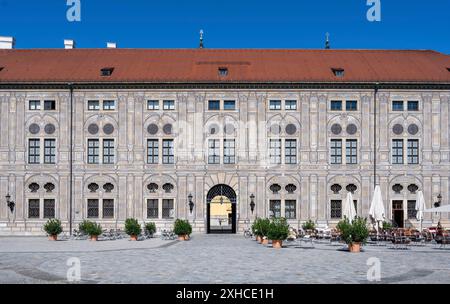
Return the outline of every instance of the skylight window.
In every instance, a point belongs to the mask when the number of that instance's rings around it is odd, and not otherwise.
[[[447,67],[447,69],[450,73],[450,67]],[[0,70],[1,72],[1,67]]]
[[[5,68],[0,66],[0,72]]]
[[[340,68],[332,68],[332,70],[333,74],[337,77],[344,77],[345,72],[344,69]]]
[[[101,75],[102,77],[106,77],[111,76],[114,70],[114,68],[110,67],[106,67],[108,68],[102,68],[101,71]]]
[[[219,76],[224,77],[228,75],[228,68],[226,67],[219,67],[218,70]]]

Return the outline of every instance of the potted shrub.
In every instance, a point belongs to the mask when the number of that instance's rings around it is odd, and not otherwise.
[[[260,231],[261,235],[261,244],[266,245],[268,245],[269,241],[268,237],[268,233],[270,225],[270,220],[266,218],[265,219],[261,219],[259,226]]]
[[[137,219],[132,218],[128,218],[125,222],[125,232],[130,236],[130,240],[135,241],[137,241],[138,235],[140,235],[141,231],[141,227],[137,220]]]
[[[315,228],[315,223],[311,220],[309,220],[305,222],[302,226],[302,228],[304,231],[309,233],[314,232]]]
[[[88,235],[88,231],[87,233],[88,227],[92,222],[88,220],[83,220],[80,224],[79,222],[78,228],[79,232],[85,235]]]
[[[189,236],[192,232],[192,227],[189,222],[188,220],[177,219],[174,224],[174,232],[177,236],[178,234],[178,239],[181,241],[188,240],[189,238]]]
[[[251,227],[253,235],[255,235],[256,241],[259,243],[261,243],[262,237],[260,233],[260,229],[259,228],[261,219],[260,218],[256,218]]]
[[[145,230],[147,235],[151,237],[153,236],[153,235],[156,231],[156,227],[155,223],[151,222],[145,224]]]
[[[282,218],[274,218],[270,223],[268,231],[268,237],[271,241],[272,239],[272,244],[273,248],[282,248],[282,241],[284,240],[288,237],[289,231],[289,226],[287,223],[286,219]]]
[[[348,246],[350,252],[355,253],[360,252],[361,244],[365,243],[369,235],[369,230],[367,224],[367,219],[359,217],[356,217],[351,223],[346,217],[338,223],[337,227],[341,234],[341,237]]]
[[[63,229],[62,228],[61,221],[57,219],[49,219],[44,225],[43,230],[44,228],[45,232],[49,235],[49,240],[56,241],[59,234],[62,233]]]
[[[98,236],[102,234],[103,231],[101,225],[97,223],[93,222],[87,222],[85,228],[85,233],[89,235],[91,241],[98,241]]]

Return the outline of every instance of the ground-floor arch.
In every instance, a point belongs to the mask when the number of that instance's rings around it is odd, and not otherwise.
[[[213,187],[208,191],[207,198],[207,233],[236,233],[236,205],[237,199],[235,191],[229,186],[224,184],[220,184]]]

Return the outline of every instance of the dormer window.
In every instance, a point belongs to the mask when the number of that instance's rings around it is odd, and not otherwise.
[[[114,70],[114,68],[110,67],[106,67],[108,68],[102,68],[101,71],[101,75],[102,77],[106,77],[111,76]]]
[[[228,74],[228,68],[226,67],[219,67],[218,69],[218,73],[220,77],[226,77]]]
[[[340,68],[332,68],[332,70],[333,74],[337,77],[344,77],[345,72],[344,69]]]

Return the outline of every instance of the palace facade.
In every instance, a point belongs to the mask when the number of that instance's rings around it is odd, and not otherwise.
[[[101,223],[104,228],[123,227],[125,218],[134,217],[143,222],[154,221],[159,228],[171,227],[174,218],[188,218],[198,232],[240,232],[256,217],[283,216],[295,227],[309,219],[331,227],[342,217],[342,203],[348,192],[352,192],[358,215],[367,216],[375,183],[381,186],[387,219],[401,226],[416,226],[415,203],[417,190],[423,190],[428,209],[440,200],[442,205],[447,204],[450,190],[450,56],[431,51],[289,50],[217,50],[211,49],[167,50],[109,49],[26,50],[0,49],[0,234],[43,234],[42,226],[48,218],[56,217],[62,221],[66,230],[85,219],[91,219]],[[448,223],[449,214],[427,214],[425,224]],[[14,205],[7,203],[7,193]]]

